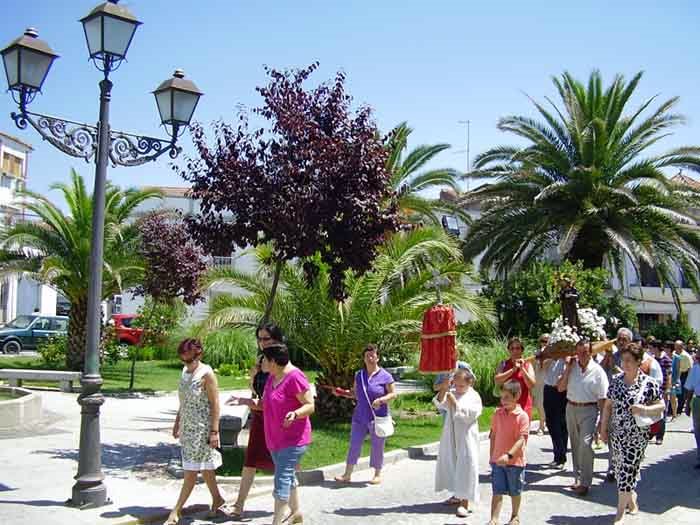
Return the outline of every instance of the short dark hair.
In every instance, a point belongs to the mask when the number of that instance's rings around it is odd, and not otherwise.
[[[178,346],[177,351],[178,355],[182,354],[190,350],[193,350],[195,354],[195,357],[199,357],[203,354],[203,349],[202,344],[200,340],[195,338],[185,338]]]
[[[520,338],[516,337],[513,337],[508,340],[507,347],[509,351],[513,345],[518,344],[524,351],[525,347]]]
[[[283,344],[274,344],[262,349],[262,353],[267,360],[275,363],[279,366],[286,366],[290,361],[289,352],[287,346]]]
[[[640,345],[636,343],[631,343],[633,344],[628,345],[625,349],[621,350],[620,356],[625,355],[623,354],[628,353],[633,357],[637,363],[641,363],[643,359],[644,355],[644,351]]]
[[[592,344],[591,340],[587,337],[582,337],[576,342],[575,347],[582,346],[588,346],[588,350],[592,350]]]
[[[375,344],[367,344],[363,349],[363,357],[368,352],[374,352],[379,353],[379,349],[378,348]]]
[[[279,326],[272,322],[268,322],[259,325],[256,329],[255,336],[257,338],[261,330],[266,330],[275,341],[282,343],[286,343],[286,339],[283,332]]]

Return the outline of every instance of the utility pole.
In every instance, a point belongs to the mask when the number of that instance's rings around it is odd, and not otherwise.
[[[467,191],[471,190],[470,189],[470,173],[471,169],[470,168],[470,120],[461,120],[457,123],[466,125],[466,169]]]

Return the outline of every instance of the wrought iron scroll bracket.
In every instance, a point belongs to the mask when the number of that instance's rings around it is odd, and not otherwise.
[[[20,112],[12,112],[11,117],[19,129],[25,129],[30,125],[39,133],[43,140],[48,142],[61,151],[71,156],[84,159],[87,163],[95,159],[98,147],[98,127],[61,118],[30,112],[20,105]],[[176,144],[179,135],[178,130],[174,128],[172,139],[164,139],[135,135],[123,132],[114,131],[110,132],[109,158],[113,166],[138,166],[154,160],[167,152],[171,159],[175,159],[183,149]]]

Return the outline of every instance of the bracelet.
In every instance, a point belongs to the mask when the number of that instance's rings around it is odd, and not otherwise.
[[[211,429],[210,434],[213,434],[218,435],[219,433],[219,431],[217,430],[212,430]]]

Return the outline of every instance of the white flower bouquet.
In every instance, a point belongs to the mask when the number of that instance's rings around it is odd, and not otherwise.
[[[592,308],[577,308],[580,330],[574,327],[570,327],[565,323],[561,315],[553,321],[550,336],[549,343],[558,347],[570,347],[576,344],[582,337],[586,337],[592,341],[602,341],[606,339],[607,335],[605,329],[606,319],[598,314],[597,310]]]

